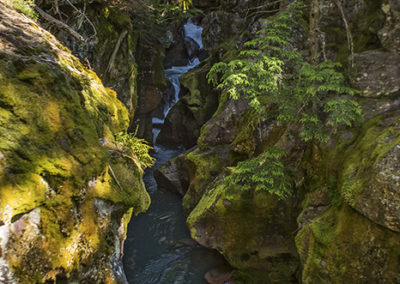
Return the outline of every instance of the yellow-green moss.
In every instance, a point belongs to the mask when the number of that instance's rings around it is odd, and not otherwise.
[[[122,157],[113,157],[111,162],[104,175],[94,181],[90,192],[91,196],[97,197],[117,203],[121,202],[126,206],[133,207],[133,210],[136,215],[146,211],[150,204],[150,198],[146,190],[142,179],[143,171],[139,163]]]
[[[356,212],[349,207],[345,206],[340,209],[333,208],[303,227],[296,237],[296,244],[303,264],[302,283],[309,283],[349,283],[368,283],[372,282],[387,283],[396,283],[399,279],[399,273],[398,269],[399,261],[397,256],[400,251],[400,239],[399,235],[371,222],[366,218]]]
[[[240,186],[234,189],[227,187],[223,180],[227,173],[223,173],[210,184],[195,207],[189,215],[187,221],[192,237],[202,244],[219,250],[233,267],[239,270],[235,277],[243,280],[243,283],[268,283],[272,282],[287,283],[294,279],[294,274],[298,265],[292,233],[296,226],[291,219],[295,213],[291,207],[291,201],[285,202],[279,201],[277,197],[265,192],[246,192],[240,193]],[[238,193],[232,197],[229,193],[232,189]]]
[[[221,169],[225,166],[223,161],[218,150],[210,152],[210,151],[201,152],[198,148],[197,150],[189,153],[186,157],[186,164],[189,169],[189,173],[191,177],[191,182],[189,186],[188,190],[183,199],[183,207],[187,210],[191,210],[199,200],[206,186],[208,186],[209,182],[220,173]]]
[[[115,92],[105,87],[95,73],[87,69],[64,47],[51,35],[27,20],[18,19],[18,15],[8,16],[7,8],[0,2],[2,24],[15,27],[6,31],[10,36],[0,38],[0,45],[11,47],[0,51],[0,169],[0,221],[18,228],[11,235],[6,251],[2,251],[2,256],[10,265],[16,278],[24,283],[42,283],[48,280],[55,280],[58,275],[62,278],[73,275],[78,279],[92,266],[107,267],[107,259],[114,250],[114,243],[110,243],[109,236],[115,233],[111,216],[100,216],[94,203],[103,198],[114,211],[113,218],[120,216],[126,226],[132,212],[143,212],[149,205],[149,198],[141,179],[143,173],[137,160],[112,157],[108,150],[101,144],[101,139],[106,138],[112,141],[114,134],[127,129],[129,122],[128,111],[117,98]],[[41,211],[37,227],[29,226],[22,230],[18,229],[30,223],[24,219],[33,208]],[[98,281],[103,282],[110,278],[106,276],[108,269],[99,269]],[[114,168],[122,190],[109,174],[109,165]]]
[[[382,117],[380,116],[367,122],[364,126],[362,132],[357,140],[351,148],[350,146],[344,155],[346,157],[340,179],[341,193],[344,198],[349,204],[354,206],[358,195],[365,189],[370,181],[375,175],[374,165],[376,165],[384,155],[396,145],[400,143],[400,134],[394,130],[396,125],[400,122],[400,118],[396,119],[391,125],[385,125],[382,121]]]

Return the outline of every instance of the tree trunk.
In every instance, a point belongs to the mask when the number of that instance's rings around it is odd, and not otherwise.
[[[309,22],[309,32],[310,54],[310,60],[311,64],[315,65],[318,64],[319,58],[319,47],[318,32],[318,28],[320,17],[319,0],[311,0],[311,4]]]

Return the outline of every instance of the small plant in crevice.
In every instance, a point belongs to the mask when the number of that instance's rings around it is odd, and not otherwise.
[[[115,143],[123,148],[127,155],[132,155],[137,157],[142,167],[147,168],[153,166],[155,162],[155,158],[151,157],[152,156],[148,152],[154,148],[147,144],[149,143],[144,139],[136,137],[137,129],[134,133],[120,132],[115,135]]]
[[[291,34],[294,28],[304,24],[301,9],[302,5],[301,1],[295,1],[285,10],[266,20],[264,29],[258,32],[258,37],[243,44],[246,50],[241,51],[238,58],[229,62],[220,62],[215,64],[207,75],[208,81],[214,85],[232,99],[244,98],[249,100],[249,105],[259,114],[268,118],[284,122],[289,126],[297,128],[304,141],[313,141],[326,143],[330,135],[337,131],[339,127],[346,126],[350,127],[362,120],[362,113],[360,105],[351,97],[359,92],[347,86],[344,75],[338,71],[340,64],[330,61],[325,61],[315,65],[309,63],[304,60],[300,52],[293,47],[291,41]],[[277,175],[277,168],[270,168],[266,166],[266,159],[271,159],[271,155],[268,151],[255,158],[239,163],[233,174],[228,180],[240,181],[243,189],[248,190],[250,185],[256,189],[262,188],[283,198],[288,197],[286,185],[281,174]],[[283,155],[274,155],[272,164],[277,165]],[[261,169],[269,172],[260,174]],[[262,165],[258,169],[257,164]],[[282,170],[285,165],[281,164]]]

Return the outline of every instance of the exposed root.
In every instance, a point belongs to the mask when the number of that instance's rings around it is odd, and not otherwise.
[[[344,10],[341,4],[340,0],[334,0],[335,3],[339,9],[345,26],[347,37],[348,47],[351,54],[350,59],[351,67],[353,67],[354,63],[354,49],[353,40],[350,28],[349,27],[348,22],[345,15]]]
[[[61,29],[65,30],[67,32],[78,40],[82,42],[85,42],[85,38],[66,24],[63,22],[56,19],[38,7],[36,5],[35,9],[44,19],[54,24]]]
[[[107,72],[110,72],[113,68],[115,59],[118,52],[123,39],[124,39],[128,32],[127,30],[124,30],[120,35],[116,44],[113,52],[111,57],[107,68]]]
[[[66,0],[69,5],[78,13],[84,18],[85,18],[88,23],[89,23],[92,28],[94,33],[91,37],[96,37],[97,33],[97,31],[92,21],[88,18],[86,14],[76,7],[68,0]],[[86,3],[85,4],[86,6]]]

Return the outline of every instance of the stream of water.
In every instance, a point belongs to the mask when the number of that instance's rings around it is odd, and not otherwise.
[[[149,210],[145,213],[133,218],[128,227],[128,236],[125,243],[124,256],[124,268],[129,284],[204,284],[204,274],[212,268],[224,264],[223,258],[215,251],[200,247],[190,240],[190,234],[186,226],[181,203],[181,197],[163,188],[158,188],[153,175],[154,171],[170,159],[182,153],[184,149],[178,145],[174,147],[167,147],[155,144],[154,148],[157,161],[154,167],[146,171],[144,178],[145,184],[152,201]],[[200,63],[198,58],[194,58],[187,66],[176,66],[165,70],[165,75],[172,84],[175,91],[174,96],[164,101],[168,101],[163,108],[163,118],[153,118],[153,132],[155,141],[158,134],[168,112],[179,99],[180,85],[179,77],[195,67]],[[202,41],[201,36],[202,28],[196,25],[189,19],[184,26],[185,37],[190,37],[202,48]]]

